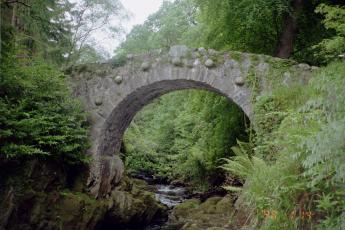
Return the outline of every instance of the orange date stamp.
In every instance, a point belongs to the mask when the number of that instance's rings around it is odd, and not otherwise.
[[[293,219],[300,218],[303,220],[311,220],[313,215],[313,212],[309,211],[302,210],[298,212],[294,211],[290,212],[285,214],[292,220]],[[271,210],[265,209],[261,211],[261,213],[265,219],[266,218],[277,219],[278,214],[282,214],[275,210]]]

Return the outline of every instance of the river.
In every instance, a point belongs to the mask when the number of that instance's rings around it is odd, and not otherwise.
[[[169,210],[166,217],[164,218],[154,220],[150,225],[145,228],[145,230],[156,230],[167,229],[171,230],[178,229],[180,228],[174,228],[174,226],[168,225],[167,226],[168,216],[170,214],[172,209],[177,205],[181,203],[186,200],[187,194],[187,190],[186,188],[182,186],[178,186],[162,184],[151,184],[150,187],[152,192],[154,192],[156,200],[169,207]]]

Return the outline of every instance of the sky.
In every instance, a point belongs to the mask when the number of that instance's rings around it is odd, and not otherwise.
[[[129,32],[132,27],[137,24],[141,24],[146,20],[149,15],[157,11],[163,2],[163,0],[120,0],[124,7],[125,8],[129,11],[131,17],[130,19],[125,25],[127,32]]]
[[[155,12],[159,9],[162,4],[164,0],[119,0],[127,12],[128,16],[129,16],[127,20],[123,20],[119,21],[115,19],[115,20],[110,22],[110,24],[115,25],[121,24],[123,29],[125,33],[120,36],[115,37],[110,37],[105,31],[99,30],[95,31],[95,33],[91,35],[91,39],[95,42],[95,46],[99,49],[104,51],[110,55],[110,56],[114,55],[114,51],[119,44],[125,39],[125,35],[130,32],[134,25],[141,24],[147,19],[149,15]],[[70,2],[75,3],[81,3],[81,0],[69,0]]]
[[[149,15],[157,11],[163,2],[165,0],[120,0],[120,1],[129,14],[129,18],[128,21],[122,22],[122,24],[126,33],[126,34],[130,32],[134,25],[141,24],[147,19]],[[116,47],[120,44],[121,40],[122,39],[117,39],[116,41],[107,39],[104,39],[100,38],[103,42],[102,41],[104,48],[105,46],[107,50],[115,50]],[[124,36],[123,35],[122,40],[126,37]]]

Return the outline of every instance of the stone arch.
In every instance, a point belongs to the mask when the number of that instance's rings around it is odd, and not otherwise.
[[[244,112],[248,116],[250,116],[251,109],[246,100],[238,100],[243,103],[234,102],[234,98],[238,98],[234,92],[225,91],[222,89],[216,88],[210,84],[202,81],[181,79],[175,79],[171,80],[167,80],[157,81],[147,85],[145,85],[135,89],[116,105],[105,121],[101,131],[98,143],[97,154],[99,161],[99,180],[100,184],[96,187],[99,194],[106,194],[121,180],[124,169],[123,163],[118,154],[120,151],[123,135],[136,113],[142,109],[146,105],[156,98],[167,93],[177,90],[190,89],[198,89],[210,91],[226,97],[230,102],[238,105]],[[247,99],[250,97],[243,97],[243,92],[239,94],[244,98]],[[214,81],[212,85],[217,85]]]
[[[136,114],[139,111],[146,105],[150,103],[154,99],[159,97],[165,94],[176,90],[191,89],[200,89],[210,91],[226,97],[228,98],[230,102],[234,103],[232,99],[228,97],[225,93],[205,83],[191,80],[178,79],[180,80],[167,80],[156,82],[152,84],[141,87],[130,94],[116,106],[108,117],[104,124],[98,149],[99,155],[112,155],[118,153],[120,150],[122,138],[125,131]],[[248,108],[242,108],[248,117]]]
[[[235,52],[220,53],[216,51],[203,49],[193,50],[183,46],[172,47],[169,54],[147,54],[136,56],[129,55],[127,62],[123,66],[115,67],[110,63],[97,64],[81,67],[72,73],[72,83],[75,96],[81,98],[89,114],[91,126],[90,137],[92,145],[88,152],[92,158],[92,163],[88,180],[88,185],[91,193],[96,196],[103,196],[109,193],[114,186],[120,181],[123,173],[123,164],[118,154],[123,133],[136,113],[153,99],[171,91],[185,89],[202,89],[212,91],[224,96],[241,108],[250,120],[252,116],[252,96],[253,85],[248,76],[255,77],[257,93],[270,90],[272,79],[267,78],[273,63],[283,63],[284,69],[277,77],[281,84],[289,84],[294,81],[304,85],[310,74],[310,67],[305,64],[297,64],[266,56]]]

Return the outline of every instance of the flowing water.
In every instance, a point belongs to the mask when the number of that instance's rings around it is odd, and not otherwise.
[[[135,174],[135,178],[140,179],[146,181],[149,185],[149,190],[155,194],[155,198],[160,202],[166,205],[170,208],[172,208],[178,204],[183,202],[185,199],[187,195],[187,190],[185,187],[181,186],[175,186],[170,184],[166,184],[162,183],[163,182],[154,178],[153,177],[153,176],[142,173],[140,173],[136,175]]]
[[[158,219],[154,220],[150,225],[145,228],[145,230],[159,230],[164,229],[175,230],[180,228],[175,228],[172,226],[168,227],[167,225],[168,217],[172,208],[177,205],[183,202],[185,199],[187,195],[187,190],[185,187],[162,184],[151,184],[151,191],[155,193],[155,196],[156,200],[169,207],[170,209],[167,214],[166,218]]]
[[[165,183],[165,181],[159,178],[155,178],[152,176],[144,173],[140,173],[134,176],[137,179],[145,180],[148,184],[149,191],[154,192],[156,200],[167,206],[169,209],[166,216],[158,219],[153,220],[153,221],[149,226],[145,227],[145,230],[159,230],[164,229],[175,230],[179,228],[167,227],[168,216],[173,208],[177,205],[185,201],[188,196],[188,192],[186,187],[181,186],[177,186]]]
[[[171,185],[166,185],[158,184],[154,186],[156,187],[155,195],[155,198],[162,203],[166,205],[170,208],[174,207],[175,206],[180,203],[181,203],[185,200],[186,192],[186,188],[182,187],[178,187]]]

